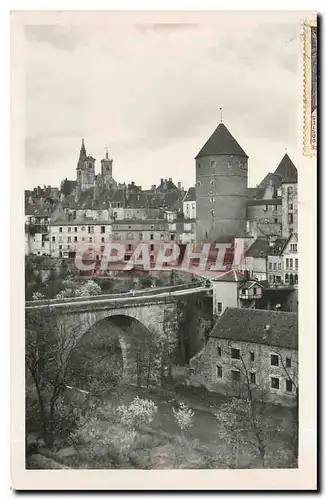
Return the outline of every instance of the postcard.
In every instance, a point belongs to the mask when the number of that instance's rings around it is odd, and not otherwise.
[[[13,490],[191,490],[315,490],[317,486],[316,396],[316,287],[317,77],[318,28],[316,12],[256,11],[214,11],[135,11],[15,11],[11,13],[11,398],[11,469]]]

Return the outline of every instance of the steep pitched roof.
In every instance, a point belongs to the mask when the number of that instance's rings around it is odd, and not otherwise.
[[[279,188],[282,182],[282,176],[277,171],[274,173],[268,173],[260,183],[259,186],[259,188],[266,188],[270,183],[277,189]]]
[[[269,345],[283,348],[298,349],[298,317],[297,313],[286,312],[267,310],[257,310],[241,308],[226,308],[220,319],[219,319],[211,333],[211,337]]]
[[[261,238],[257,238],[256,240],[249,248],[246,252],[245,255],[247,257],[262,258],[266,257],[271,249],[269,245],[269,241],[267,239]]]
[[[187,192],[183,200],[185,202],[191,201],[195,201],[196,200],[196,196],[195,187],[190,187]]]
[[[223,123],[220,123],[211,136],[205,144],[197,155],[196,158],[213,155],[232,155],[244,157],[248,157],[247,155]]]
[[[279,174],[282,178],[282,183],[297,183],[297,169],[287,153],[286,153],[282,159],[274,173]]]

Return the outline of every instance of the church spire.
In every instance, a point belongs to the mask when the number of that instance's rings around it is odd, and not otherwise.
[[[77,168],[83,168],[85,159],[87,155],[86,156],[86,151],[84,141],[84,139],[82,139],[82,142],[80,150],[79,159],[77,164]]]
[[[86,155],[86,151],[84,142],[84,138],[82,138],[82,143],[80,153],[84,155],[85,157]]]

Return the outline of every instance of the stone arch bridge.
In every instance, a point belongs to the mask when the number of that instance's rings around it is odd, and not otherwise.
[[[112,336],[115,331],[121,351],[124,369],[123,374],[125,380],[135,379],[137,361],[136,357],[137,345],[131,341],[133,327],[137,327],[139,338],[152,337],[152,341],[155,343],[164,337],[173,346],[183,343],[181,336],[180,316],[185,304],[193,301],[202,311],[204,301],[206,305],[206,318],[209,322],[212,315],[212,290],[203,286],[190,284],[171,287],[164,287],[114,295],[105,295],[36,301],[26,303],[25,310],[30,311],[35,310],[41,312],[50,308],[58,313],[57,320],[60,327],[69,336],[75,336],[76,341],[80,341],[84,336],[88,336],[90,347],[92,347],[92,337],[102,330]]]

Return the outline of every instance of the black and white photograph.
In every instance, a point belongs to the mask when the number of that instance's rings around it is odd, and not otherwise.
[[[314,12],[82,12],[47,12],[44,19],[36,13],[12,13],[12,38],[23,51],[21,59],[13,48],[20,98],[21,130],[14,137],[23,163],[16,182],[22,187],[22,221],[15,236],[21,247],[22,311],[23,332],[16,332],[12,350],[18,350],[25,365],[19,402],[24,469],[35,476],[41,470],[83,470],[119,472],[180,470],[234,472],[246,469],[250,475],[278,471],[295,482],[306,470],[311,489],[315,479],[315,261],[306,256],[315,249],[315,196],[317,133],[317,24]],[[302,372],[303,348],[307,359]]]

